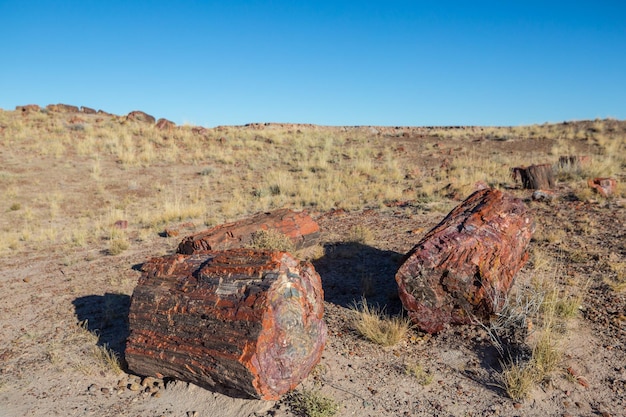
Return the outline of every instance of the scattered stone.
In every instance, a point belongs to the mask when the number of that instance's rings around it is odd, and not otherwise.
[[[217,391],[236,390],[238,394],[258,399],[275,400],[301,382],[319,361],[326,339],[326,327],[323,320],[323,292],[320,278],[311,263],[299,261],[288,253],[259,250],[235,249],[219,252],[209,251],[188,255],[177,254],[153,259],[142,266],[143,273],[132,295],[129,316],[129,334],[125,354],[129,369],[138,374],[152,376],[158,373]]]
[[[47,106],[46,107],[47,110],[52,112],[67,113],[78,113],[80,109],[76,106],[64,104],[51,104]]]
[[[128,221],[126,220],[119,220],[114,223],[114,227],[117,229],[121,229],[121,230],[129,228],[128,227]]]
[[[110,389],[106,387],[102,387],[100,391],[104,394],[108,394],[107,395],[110,393]]]
[[[596,178],[588,180],[588,186],[599,194],[604,197],[608,197],[614,194],[617,188],[617,181],[613,178]]]
[[[156,123],[155,127],[160,130],[167,130],[169,131],[175,128],[176,125],[172,122],[164,118],[160,118]]]
[[[518,198],[495,189],[486,189],[475,192],[453,210],[436,226],[423,237],[406,256],[405,261],[396,274],[400,298],[409,316],[420,329],[429,333],[438,333],[448,324],[468,324],[478,319],[487,320],[502,308],[515,276],[528,259],[526,248],[535,229],[535,225],[522,201]]]
[[[533,201],[544,202],[550,202],[554,200],[557,194],[553,191],[547,190],[537,190],[533,192],[531,197]]]
[[[95,114],[97,113],[96,110],[85,106],[81,106],[80,108],[80,112],[87,114]]]
[[[128,385],[128,389],[131,391],[139,391],[141,388],[140,384],[134,382],[129,384]]]
[[[150,387],[155,383],[156,379],[152,377],[146,377],[142,380],[141,385],[143,387]]]
[[[144,112],[140,111],[131,111],[126,117],[127,120],[135,121],[140,122],[152,124],[156,123],[155,122],[155,118],[152,116]]]
[[[289,209],[281,209],[271,212],[263,213],[235,222],[217,226],[184,238],[179,245],[177,252],[183,254],[192,254],[198,251],[215,250],[221,250],[244,247],[251,243],[255,232],[262,230],[276,230],[288,237],[294,243],[295,249],[299,249],[317,244],[320,233],[319,225],[312,219],[306,211],[296,212]]]
[[[92,393],[97,391],[98,390],[98,386],[95,384],[90,384],[88,388],[88,392]]]
[[[33,112],[40,112],[41,109],[39,105],[33,104],[28,104],[30,105],[16,106],[16,111],[23,113],[21,114],[25,114]]]
[[[175,228],[165,228],[164,233],[166,237],[175,237],[179,236],[179,230]]]
[[[163,394],[159,391],[156,391],[151,394],[152,397],[156,398],[160,398],[162,395]]]
[[[29,277],[24,277],[23,280],[23,282],[27,283],[31,282],[31,278]]]

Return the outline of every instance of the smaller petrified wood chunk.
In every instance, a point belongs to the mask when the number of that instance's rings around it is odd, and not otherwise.
[[[261,230],[277,230],[289,238],[297,249],[314,245],[318,242],[320,233],[319,225],[305,211],[297,212],[287,209],[281,209],[270,212],[263,213],[231,223],[220,225],[184,238],[179,245],[177,252],[184,254],[191,254],[197,251],[216,250],[222,250],[247,246],[251,243],[254,233]]]
[[[143,273],[132,295],[129,316],[130,333],[125,354],[129,369],[140,375],[177,378],[207,388],[242,397],[275,400],[301,382],[320,360],[326,337],[326,329],[323,319],[323,294],[320,277],[310,263],[297,260],[285,252],[260,251],[237,249],[220,252],[207,252],[190,255],[173,255],[153,259],[142,266]]]
[[[435,333],[441,331],[447,323],[460,324],[471,323],[474,318],[487,319],[501,308],[516,274],[528,258],[526,248],[534,231],[534,223],[521,200],[495,189],[478,190],[449,213],[440,223],[425,235],[409,253],[396,275],[400,298],[410,317],[424,332]]]
[[[613,178],[596,178],[588,180],[588,186],[603,197],[608,197],[614,194],[617,189],[617,181]]]
[[[512,173],[514,180],[521,181],[524,189],[541,189],[546,190],[553,189],[555,185],[552,165],[548,164],[541,164],[539,165],[533,165],[526,167],[518,167],[512,168]]]

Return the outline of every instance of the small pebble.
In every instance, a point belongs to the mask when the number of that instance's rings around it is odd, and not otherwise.
[[[98,388],[96,384],[91,384],[88,388],[88,392],[95,392],[97,389]]]
[[[23,282],[28,283],[32,280],[31,279],[30,277],[25,277],[24,279],[23,277]]]
[[[128,385],[128,389],[132,391],[139,391],[141,387],[138,383],[135,382]]]
[[[101,392],[104,394],[108,394],[110,393],[110,389],[105,387],[103,387],[102,389],[101,387]]]
[[[157,392],[152,393],[152,397],[157,398],[161,397],[161,395],[162,395],[160,391],[155,391]]]
[[[514,405],[513,405],[515,409],[520,409],[522,408],[522,404],[520,403],[514,403]]]

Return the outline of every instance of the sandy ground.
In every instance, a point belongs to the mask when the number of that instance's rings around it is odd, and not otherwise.
[[[324,255],[313,262],[323,281],[328,340],[321,362],[297,390],[315,389],[339,403],[338,416],[626,416],[626,293],[613,291],[603,279],[610,273],[606,263],[626,261],[626,209],[622,200],[608,200],[585,203],[569,198],[567,186],[559,188],[559,198],[551,204],[530,201],[530,191],[510,190],[525,199],[545,236],[550,230],[564,231],[564,239],[577,235],[575,251],[567,252],[556,242],[533,239],[531,250],[537,248],[561,260],[558,275],[559,285],[567,286],[572,280],[588,282],[579,316],[569,321],[561,342],[564,355],[559,370],[535,389],[527,400],[517,402],[508,398],[498,381],[499,358],[484,329],[479,326],[453,326],[432,337],[413,329],[407,339],[388,349],[377,346],[358,335],[351,324],[352,307],[364,294],[371,303],[384,306],[390,315],[402,312],[393,280],[400,258],[446,214],[412,203],[396,210],[387,208],[335,213],[311,213],[321,226]],[[62,244],[16,250],[17,257],[6,253],[0,260],[0,417],[34,416],[294,416],[289,394],[277,402],[236,399],[179,381],[149,382],[123,371],[118,373],[93,357],[94,347],[107,345],[123,358],[130,295],[140,274],[136,266],[155,256],[173,252],[182,236],[146,240],[113,257],[107,253],[106,243],[70,248]],[[356,223],[367,227],[374,235],[371,244],[345,243],[345,237]],[[433,381],[425,386],[405,371],[408,363],[419,363]],[[534,273],[531,263],[520,272],[516,286],[529,281]],[[593,220],[592,229],[582,236],[576,225]],[[568,377],[567,368],[573,369],[580,380]],[[34,165],[46,170],[45,163],[34,161]],[[411,145],[411,138],[405,138],[404,146]],[[572,253],[585,254],[574,259]]]

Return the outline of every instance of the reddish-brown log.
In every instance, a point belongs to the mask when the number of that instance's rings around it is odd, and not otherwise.
[[[132,295],[129,317],[130,334],[125,353],[129,369],[139,375],[176,378],[207,388],[238,396],[274,400],[292,389],[306,377],[319,360],[326,340],[326,329],[323,319],[323,294],[320,277],[310,263],[297,260],[285,252],[260,251],[235,249],[221,252],[207,252],[190,255],[179,254],[152,259],[142,267],[143,273]]]
[[[598,193],[604,197],[608,197],[614,194],[617,188],[617,181],[613,178],[595,178],[588,180],[588,186]]]
[[[501,308],[515,275],[528,259],[526,248],[534,231],[534,223],[521,200],[495,189],[483,189],[475,192],[446,216],[437,226],[427,233],[407,255],[406,260],[396,274],[400,298],[410,317],[424,332],[435,333],[441,331],[447,323],[466,324],[475,319],[487,319]]]
[[[541,164],[539,165],[533,165],[526,167],[518,167],[512,168],[512,172],[513,178],[517,181],[521,181],[524,189],[541,189],[546,190],[553,189],[555,185],[553,173],[551,164]]]
[[[272,212],[261,213],[249,218],[243,219],[236,222],[220,225],[210,229],[184,238],[179,245],[177,252],[184,254],[191,254],[197,251],[220,250],[247,246],[251,243],[254,233],[258,231],[272,229],[280,232],[291,239],[296,249],[314,245],[318,242],[320,231],[319,226],[305,211],[297,212],[287,209],[280,209]]]

